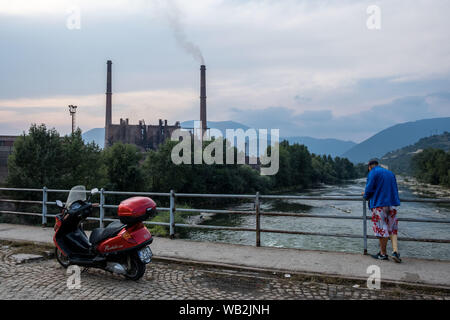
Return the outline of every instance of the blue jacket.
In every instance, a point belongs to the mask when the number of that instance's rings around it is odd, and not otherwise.
[[[395,175],[390,171],[379,166],[375,166],[368,174],[365,190],[364,197],[367,201],[369,198],[369,207],[370,209],[378,207],[391,206],[399,206],[400,202],[398,194],[398,189]]]

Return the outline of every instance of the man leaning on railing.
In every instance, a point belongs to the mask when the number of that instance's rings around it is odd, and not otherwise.
[[[398,224],[397,213],[400,203],[397,184],[395,174],[388,170],[381,167],[376,159],[372,159],[368,164],[369,173],[367,179],[365,190],[363,194],[364,198],[369,201],[369,207],[372,212],[373,231],[379,240],[380,248],[380,253],[371,256],[379,260],[388,260],[387,249],[387,244],[390,237],[393,249],[392,257],[396,263],[400,263],[401,261],[398,249],[397,235],[398,231]]]

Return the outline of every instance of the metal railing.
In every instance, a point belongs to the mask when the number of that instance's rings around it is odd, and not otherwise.
[[[88,220],[98,220],[100,227],[104,227],[104,222],[118,221],[119,219],[105,218],[105,208],[118,208],[118,205],[105,204],[105,195],[154,196],[169,197],[169,208],[157,207],[157,211],[169,211],[170,222],[161,222],[145,221],[144,223],[150,225],[158,225],[168,227],[171,239],[175,237],[175,228],[195,228],[213,230],[225,230],[255,232],[255,243],[257,247],[261,246],[261,233],[272,233],[317,236],[356,238],[363,238],[364,254],[367,254],[367,239],[378,239],[367,234],[367,220],[372,218],[367,213],[367,201],[360,196],[306,196],[284,195],[261,195],[258,191],[254,194],[209,194],[175,193],[172,189],[169,193],[108,191],[100,189],[99,217],[88,217]],[[271,216],[304,218],[337,219],[362,220],[362,235],[335,233],[313,232],[261,228],[261,216]],[[309,200],[332,201],[351,201],[362,202],[362,216],[351,216],[321,215],[296,212],[274,212],[261,210],[261,203],[264,199],[269,200]],[[183,212],[251,215],[255,215],[255,228],[175,223],[175,211]],[[245,199],[254,201],[254,210],[229,210],[176,208],[176,197],[181,198],[214,198]],[[47,212],[47,205],[56,205],[56,202],[48,201],[48,193],[67,193],[71,190],[48,189],[44,187],[40,189],[12,188],[0,188],[0,191],[35,192],[42,192],[42,201],[24,200],[0,199],[0,202],[31,204],[42,204],[42,213],[37,213],[0,210],[0,214],[9,214],[41,216],[43,225],[47,225],[47,218],[57,216]],[[398,221],[429,223],[450,223],[450,219],[429,219],[407,218],[398,218]],[[450,243],[450,239],[439,239],[400,237],[398,239],[402,241],[426,242],[435,243]],[[437,203],[450,203],[450,199],[420,199],[402,198],[400,202]]]

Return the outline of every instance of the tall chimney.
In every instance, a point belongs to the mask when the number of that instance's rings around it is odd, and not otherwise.
[[[206,80],[205,73],[206,69],[205,65],[201,65],[201,72],[200,93],[200,119],[202,127],[202,133],[203,135],[207,128],[207,124],[206,103]]]
[[[109,146],[108,140],[109,138],[109,127],[112,123],[112,71],[111,73],[112,65],[112,61],[108,59],[107,64],[107,78],[106,99],[106,104],[105,125],[105,148]]]

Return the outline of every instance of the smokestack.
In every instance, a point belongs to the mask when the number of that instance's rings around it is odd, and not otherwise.
[[[201,72],[200,93],[200,119],[202,126],[202,133],[203,135],[207,128],[206,102],[206,78],[205,73],[206,69],[205,65],[201,65]]]
[[[112,68],[112,61],[108,59],[107,64],[107,78],[106,99],[106,104],[105,125],[105,148],[109,146],[108,140],[109,136],[109,127],[112,123],[112,74],[111,70]]]

